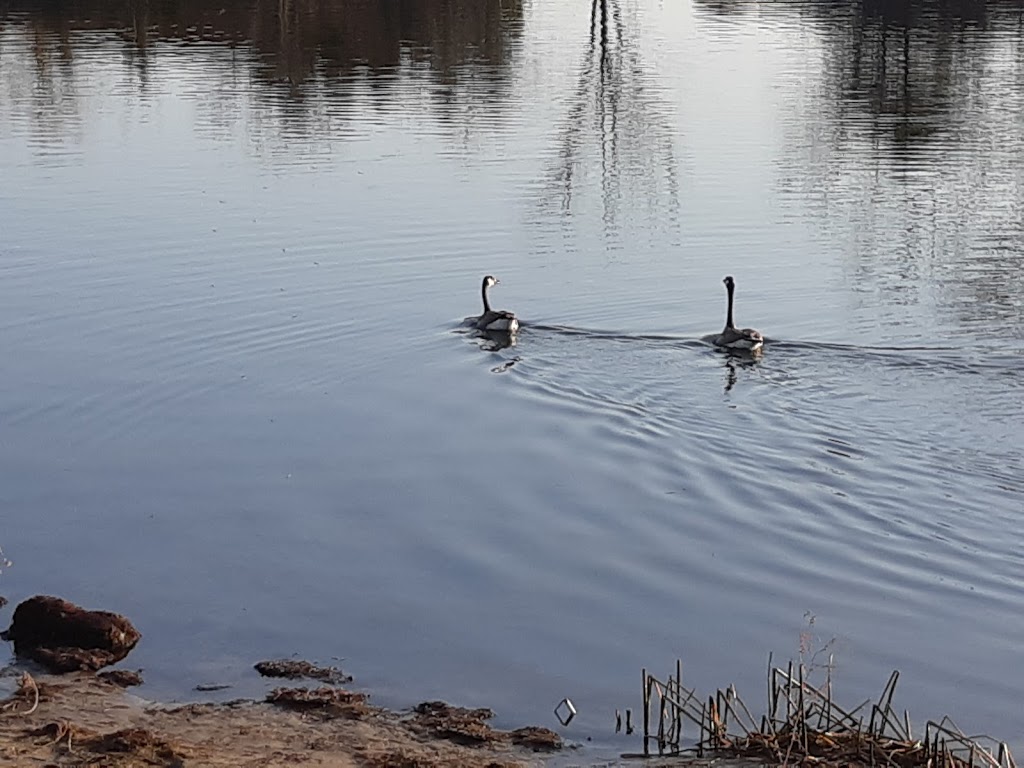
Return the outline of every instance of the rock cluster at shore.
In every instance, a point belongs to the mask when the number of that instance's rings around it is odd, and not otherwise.
[[[457,764],[469,768],[511,768],[542,763],[542,754],[562,747],[561,738],[551,730],[533,727],[502,731],[484,722],[494,716],[490,709],[464,709],[441,702],[425,702],[407,714],[369,705],[368,694],[341,688],[353,678],[335,668],[297,660],[265,661],[254,666],[262,676],[317,680],[318,687],[275,688],[263,702],[192,703],[174,707],[145,704],[141,699],[126,697],[122,689],[143,683],[138,673],[120,669],[96,671],[127,657],[142,636],[126,617],[106,611],[91,611],[54,596],[35,596],[18,605],[3,639],[13,641],[16,654],[44,666],[52,675],[22,672],[18,689],[0,705],[0,764],[70,766],[96,764],[118,768],[138,765],[223,767],[244,765],[279,766],[303,765],[378,768],[400,765],[433,768]]]

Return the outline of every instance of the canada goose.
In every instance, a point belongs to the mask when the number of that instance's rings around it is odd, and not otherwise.
[[[519,322],[513,313],[508,311],[496,311],[491,309],[488,299],[488,288],[500,282],[495,277],[488,275],[483,278],[482,287],[482,295],[484,311],[476,320],[475,327],[482,330],[491,331],[499,331],[513,333],[519,329]]]
[[[733,315],[733,307],[735,284],[732,276],[726,276],[723,281],[727,289],[728,297],[728,307],[726,324],[723,332],[716,337],[713,342],[716,346],[733,349],[757,350],[762,346],[764,339],[760,332],[752,328],[738,329],[734,326]]]

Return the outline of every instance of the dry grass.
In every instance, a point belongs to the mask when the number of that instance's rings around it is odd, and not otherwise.
[[[43,698],[43,692],[33,676],[27,672],[22,672],[18,687],[8,700],[0,704],[0,712],[11,715],[21,714],[28,715],[36,711],[40,702]]]
[[[676,674],[663,682],[644,671],[644,753],[649,753],[652,742],[660,754],[677,754],[693,751],[701,755],[758,760],[774,765],[885,766],[892,768],[1017,768],[1007,746],[985,737],[968,737],[948,719],[927,722],[922,739],[914,739],[909,712],[898,713],[892,706],[899,673],[894,670],[877,703],[866,701],[851,710],[840,707],[832,697],[831,664],[824,684],[818,687],[808,682],[806,665],[789,663],[786,668],[774,667],[769,659],[769,712],[757,722],[733,685],[717,692],[705,701],[681,685],[681,663],[676,663]],[[698,727],[697,745],[687,751],[680,748],[684,720]]]

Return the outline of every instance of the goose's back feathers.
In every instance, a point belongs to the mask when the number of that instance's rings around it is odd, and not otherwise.
[[[717,346],[732,349],[754,350],[760,348],[763,344],[764,340],[762,334],[757,330],[749,328],[745,329],[727,328],[715,338],[713,343]]]
[[[476,328],[482,330],[493,331],[514,332],[518,330],[519,326],[518,320],[512,312],[487,310],[477,319]]]

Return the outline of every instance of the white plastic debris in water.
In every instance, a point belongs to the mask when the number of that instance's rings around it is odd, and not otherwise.
[[[559,721],[563,726],[567,726],[576,714],[576,710],[573,704],[568,698],[564,698],[556,707],[554,712]]]

